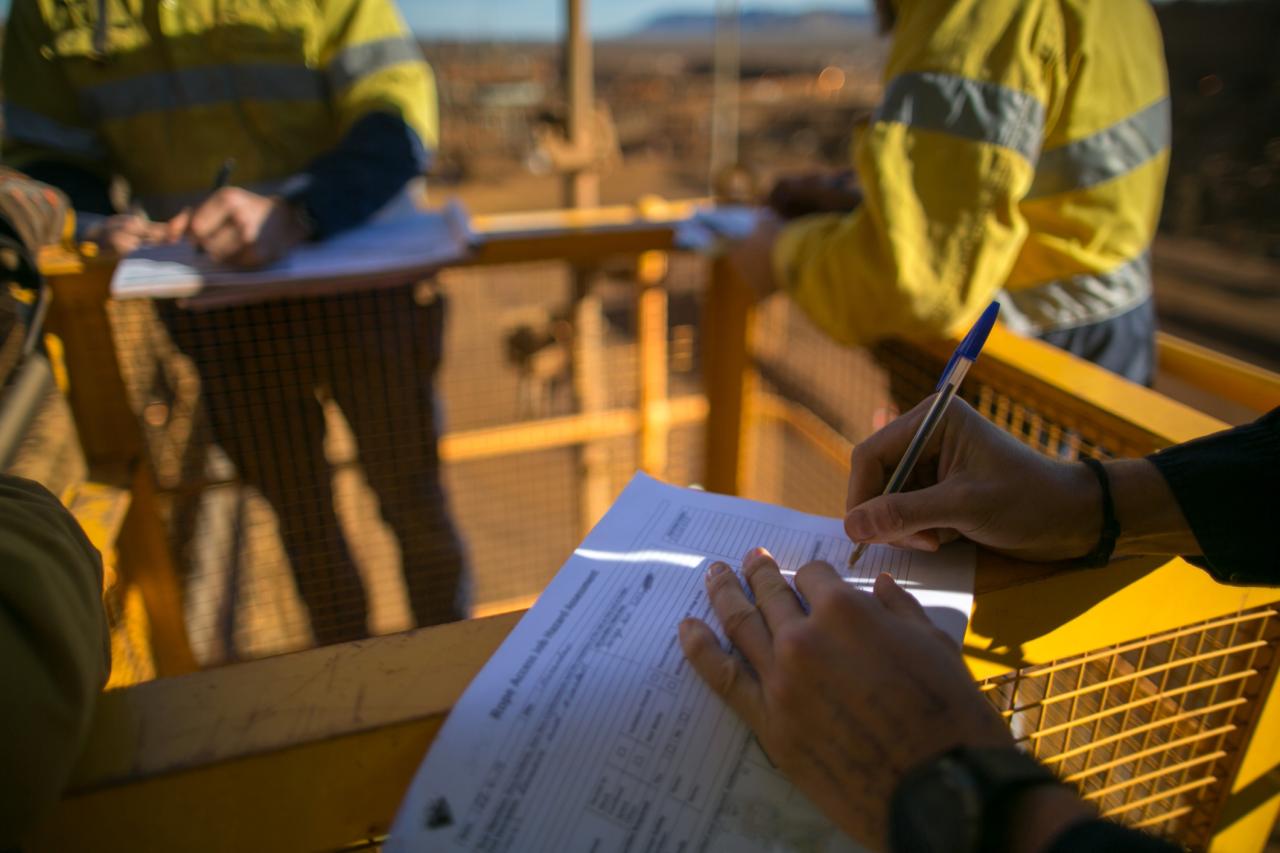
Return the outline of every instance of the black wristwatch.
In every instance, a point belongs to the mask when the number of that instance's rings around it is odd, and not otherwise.
[[[1014,749],[970,749],[961,746],[915,768],[902,779],[892,797],[889,820],[889,838],[891,853],[997,853],[1005,848],[1010,814],[1009,805],[1016,796],[1033,787],[1061,783],[1050,771],[1032,758]]]

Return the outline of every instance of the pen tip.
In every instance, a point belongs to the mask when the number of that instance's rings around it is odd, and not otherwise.
[[[855,546],[848,559],[847,566],[852,568],[865,550],[867,545],[860,543]]]

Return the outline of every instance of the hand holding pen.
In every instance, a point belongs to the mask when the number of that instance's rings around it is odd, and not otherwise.
[[[883,490],[883,495],[892,495],[902,491],[930,440],[941,423],[969,368],[977,359],[998,315],[1000,303],[992,302],[979,318],[950,358],[935,389],[935,394]],[[852,568],[867,548],[867,542],[850,531],[850,536],[858,543],[848,559],[848,566]],[[851,476],[850,508],[854,507]]]
[[[240,267],[259,267],[278,260],[309,237],[306,225],[289,202],[279,196],[264,196],[244,188],[226,185],[234,161],[227,161],[232,164],[224,163],[215,177],[215,185],[222,184],[194,209],[175,219],[174,223],[196,246],[217,262]]]

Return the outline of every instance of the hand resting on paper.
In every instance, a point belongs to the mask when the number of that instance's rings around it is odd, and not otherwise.
[[[695,672],[749,725],[772,760],[829,818],[860,843],[878,849],[884,845],[889,802],[898,780],[910,769],[955,746],[1009,747],[1013,739],[991,705],[978,693],[954,643],[930,623],[919,603],[884,574],[877,579],[873,595],[848,586],[828,563],[813,562],[798,570],[795,586],[810,606],[808,614],[768,553],[756,548],[744,558],[744,572],[757,604],[752,605],[734,573],[723,562],[711,565],[706,584],[717,619],[750,667],[722,648],[707,624],[690,618],[680,624],[680,643]]]
[[[225,187],[216,191],[193,210],[183,211],[169,223],[169,234],[176,239],[184,235],[216,261],[240,267],[258,267],[277,261],[308,238],[306,226],[290,203],[279,197],[263,196],[238,187]]]
[[[103,249],[118,255],[126,255],[143,246],[171,242],[168,224],[153,222],[134,214],[120,214],[103,218],[86,231],[83,236],[87,241],[95,243]]]

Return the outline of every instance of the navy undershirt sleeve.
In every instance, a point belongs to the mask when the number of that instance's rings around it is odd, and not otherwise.
[[[428,153],[415,131],[399,116],[389,112],[375,112],[360,118],[350,129],[337,146],[314,160],[296,183],[298,188],[287,193],[292,202],[302,204],[314,223],[313,239],[323,239],[362,223],[399,193],[408,182],[424,173],[429,162]]]

